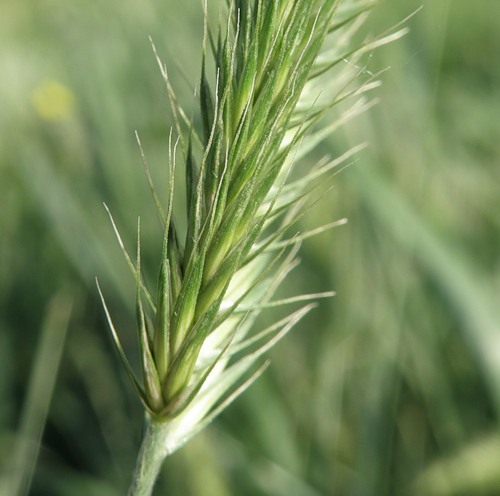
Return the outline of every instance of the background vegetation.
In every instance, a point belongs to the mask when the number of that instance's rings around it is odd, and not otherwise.
[[[350,144],[370,142],[353,166],[337,176],[335,188],[303,222],[309,226],[347,216],[350,224],[305,242],[301,266],[282,293],[336,289],[338,297],[322,304],[272,354],[272,366],[261,379],[216,422],[168,461],[157,493],[192,496],[259,495],[283,496],[500,495],[500,66],[498,62],[500,2],[426,1],[423,10],[409,21],[410,35],[370,56],[365,70],[374,72],[390,65],[377,94],[382,103],[322,144],[321,154],[341,154]],[[134,349],[133,287],[101,202],[109,204],[125,239],[133,246],[136,217],[141,215],[145,265],[153,279],[159,247],[155,217],[134,136],[137,128],[157,182],[165,182],[169,116],[163,83],[147,38],[151,35],[187,108],[198,77],[202,18],[199,3],[170,0],[20,1],[2,0],[0,23],[0,486],[18,459],[28,473],[37,445],[21,441],[20,431],[34,437],[46,421],[30,495],[122,495],[128,484],[140,438],[143,410],[128,384],[110,342],[94,282],[98,274],[120,327],[131,331],[123,339]],[[365,33],[381,33],[420,6],[421,1],[381,1],[366,25]]]

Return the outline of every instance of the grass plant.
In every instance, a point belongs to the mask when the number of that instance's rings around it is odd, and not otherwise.
[[[157,56],[165,82],[174,122],[169,141],[169,181],[167,205],[163,206],[138,138],[149,184],[163,232],[163,241],[156,294],[147,288],[142,275],[140,221],[137,230],[137,254],[134,263],[128,253],[111,214],[111,220],[122,250],[136,281],[136,313],[142,374],[138,379],[124,351],[99,286],[100,293],[118,354],[146,411],[146,429],[129,495],[150,495],[163,460],[203,428],[254,381],[267,366],[260,358],[313,308],[315,299],[333,296],[332,292],[307,294],[274,300],[276,289],[297,264],[297,255],[301,241],[345,222],[336,221],[307,232],[298,232],[297,222],[319,195],[318,182],[331,182],[332,175],[358,150],[354,147],[339,158],[321,160],[313,167],[295,167],[314,147],[344,123],[370,106],[364,94],[379,85],[375,75],[359,69],[357,63],[362,54],[403,35],[404,30],[355,47],[350,42],[373,2],[290,0],[275,2],[232,0],[220,12],[218,32],[213,33],[205,13],[201,75],[198,91],[200,125],[181,108],[165,69]],[[257,332],[252,328],[257,317],[264,308],[301,303],[305,304],[274,324]],[[182,162],[187,202],[183,214],[173,209],[177,163]],[[327,121],[329,112],[341,104],[345,106],[337,120]],[[174,219],[185,215],[187,230],[182,237]],[[208,57],[213,58],[214,76],[208,74]],[[332,83],[332,70],[342,63],[348,69],[337,71]]]
[[[311,128],[294,151],[295,165],[287,177],[291,183],[306,175],[316,189],[283,240],[347,216],[350,224],[305,239],[297,253],[301,261],[260,311],[247,339],[300,309],[300,302],[280,307],[269,303],[305,293],[335,289],[337,297],[324,301],[297,323],[297,328],[255,362],[255,369],[270,359],[266,372],[234,402],[163,464],[154,492],[190,496],[409,496],[489,496],[500,494],[499,470],[498,343],[499,246],[500,66],[494,63],[500,43],[500,2],[485,0],[480,10],[474,2],[379,2],[355,34],[366,13],[327,36],[323,49],[337,48],[346,55],[309,95],[321,106],[350,80],[364,85],[378,68],[389,67],[374,95],[382,101],[361,117],[349,121],[340,117],[356,103],[355,95],[333,107]],[[141,440],[145,409],[130,386],[113,345],[95,282],[96,274],[129,361],[143,385],[135,332],[135,255],[130,254],[134,272],[131,278],[102,202],[108,205],[125,245],[135,252],[136,216],[141,217],[141,270],[144,284],[155,298],[164,227],[155,211],[134,133],[137,128],[161,205],[168,211],[168,126],[173,124],[172,145],[179,137],[148,35],[153,39],[179,103],[201,136],[199,62],[205,21],[200,3],[174,0],[36,1],[4,0],[0,20],[0,406],[0,492],[16,488],[33,496],[119,496],[127,493]],[[407,23],[411,30],[403,39],[357,58],[365,32],[380,33],[423,4],[425,8]],[[182,244],[187,230],[183,145],[177,145],[173,218]],[[347,153],[337,171],[355,160],[357,164],[335,177],[333,188],[330,175],[314,178],[309,168],[326,156],[338,160]],[[63,337],[63,301],[74,301],[63,353],[58,361],[58,345],[45,346],[48,335]],[[208,35],[204,70],[214,100],[217,72]],[[226,33],[226,13],[210,0],[207,25]],[[154,312],[143,292],[143,310],[153,322]],[[198,165],[204,146],[193,141]],[[181,118],[183,134],[189,138],[189,125]],[[307,139],[323,129],[324,140]],[[337,19],[350,17],[347,10],[338,10]],[[228,354],[227,368],[239,359]],[[64,300],[52,298],[64,288]],[[352,47],[336,43],[350,38]]]

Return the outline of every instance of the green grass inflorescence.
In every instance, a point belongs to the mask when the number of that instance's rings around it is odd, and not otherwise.
[[[214,34],[205,20],[199,100],[199,118],[190,119],[179,104],[164,68],[160,62],[174,119],[169,146],[169,187],[167,208],[163,208],[147,166],[147,174],[163,229],[163,244],[156,294],[147,290],[141,273],[140,234],[139,226],[136,263],[126,255],[136,279],[137,326],[143,378],[137,378],[123,350],[104,303],[117,351],[146,410],[148,426],[130,494],[150,494],[163,457],[173,452],[209,422],[260,375],[267,363],[260,358],[315,305],[310,302],[333,293],[303,295],[283,300],[272,300],[275,290],[295,265],[301,240],[343,222],[333,222],[309,232],[297,234],[297,222],[319,194],[318,182],[329,182],[339,165],[344,164],[358,148],[350,150],[339,158],[319,161],[315,166],[291,172],[302,157],[347,120],[371,106],[363,94],[378,85],[375,76],[362,70],[356,63],[363,53],[402,34],[402,32],[353,48],[349,43],[373,3],[335,0],[238,0],[228,1],[224,12],[228,21]],[[181,240],[174,218],[175,171],[181,161],[185,176],[187,232]],[[302,301],[307,303],[272,326],[253,333],[255,319],[263,308]],[[332,122],[325,122],[330,110],[340,103],[344,111]],[[210,84],[207,61],[212,56],[216,71]],[[119,241],[123,244],[112,219]]]

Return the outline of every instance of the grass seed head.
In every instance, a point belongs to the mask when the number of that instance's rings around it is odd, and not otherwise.
[[[363,93],[374,86],[373,81],[366,83],[357,65],[357,55],[366,51],[365,45],[353,49],[348,43],[373,1],[327,0],[282,0],[274,2],[234,0],[228,3],[228,24],[216,35],[206,25],[199,92],[200,130],[182,111],[162,65],[178,136],[176,143],[171,135],[169,204],[164,212],[149,174],[150,185],[163,223],[163,245],[156,296],[153,302],[141,276],[139,241],[136,265],[129,261],[137,281],[137,318],[142,365],[142,379],[136,377],[123,351],[111,321],[112,334],[127,371],[147,411],[154,420],[171,422],[178,445],[208,422],[262,372],[261,356],[289,331],[313,306],[308,304],[266,329],[252,334],[253,323],[262,308],[317,298],[324,295],[306,295],[276,302],[271,301],[275,290],[297,263],[296,254],[300,239],[323,231],[319,229],[294,237],[289,235],[317,192],[316,184],[330,178],[331,169],[351,157],[349,152],[329,166],[321,163],[302,172],[302,179],[288,181],[292,168],[301,157],[341,124],[359,112],[347,109],[334,123],[322,124],[324,118],[336,104],[351,99],[354,109],[367,108]],[[179,239],[173,219],[174,170],[180,156],[184,164],[187,196],[187,231],[185,239]],[[216,71],[213,85],[209,81],[205,60],[213,56]]]

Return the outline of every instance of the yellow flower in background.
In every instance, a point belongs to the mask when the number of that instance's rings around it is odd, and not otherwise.
[[[75,97],[70,88],[55,80],[45,80],[38,85],[33,91],[31,97],[32,103],[38,115],[43,119],[49,121],[56,121],[66,119],[73,113],[75,104]]]

